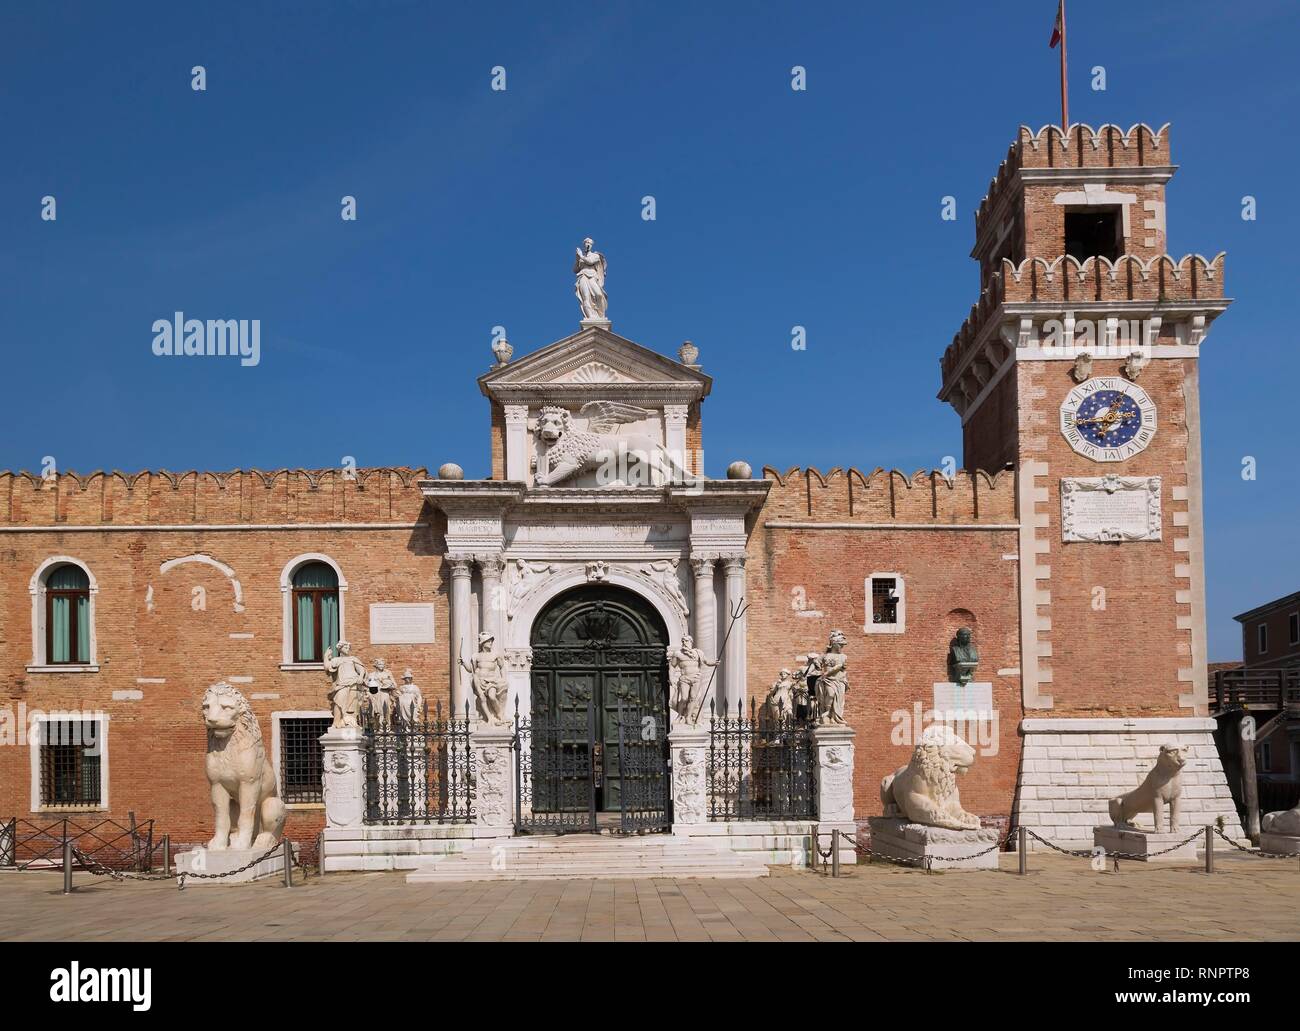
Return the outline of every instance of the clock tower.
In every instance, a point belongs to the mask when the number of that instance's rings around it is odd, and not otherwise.
[[[1172,257],[1166,253],[1165,189],[1173,174],[1169,128],[1071,125],[1033,130],[1022,126],[976,214],[974,257],[980,264],[981,296],[941,359],[941,397],[961,418],[966,469],[1016,469],[1018,554],[1003,557],[1018,562],[1023,755],[1016,804],[1018,820],[1058,839],[1089,839],[1100,799],[1135,787],[1163,743],[1177,742],[1192,750],[1184,781],[1204,786],[1187,817],[1192,824],[1203,823],[1197,808],[1237,823],[1213,740],[1207,695],[1198,358],[1209,328],[1230,303],[1223,293],[1224,255]]]

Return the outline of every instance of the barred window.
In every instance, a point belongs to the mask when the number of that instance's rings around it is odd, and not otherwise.
[[[48,720],[41,723],[39,740],[40,756],[40,800],[43,807],[87,808],[100,806],[102,802],[102,724],[94,720]]]
[[[897,604],[896,581],[892,578],[877,578],[872,580],[872,622],[878,624],[893,624],[897,622]]]
[[[891,634],[902,634],[905,630],[905,595],[903,578],[895,572],[876,572],[866,578],[866,607],[864,631],[868,633]]]
[[[280,745],[280,768],[282,783],[282,799],[286,804],[301,803],[322,803],[323,751],[319,738],[330,728],[331,718],[327,716],[315,717],[282,717],[279,721]]]

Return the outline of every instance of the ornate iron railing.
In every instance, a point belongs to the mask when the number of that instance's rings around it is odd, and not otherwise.
[[[431,714],[426,703],[421,709],[403,711],[397,704],[383,708],[366,703],[358,719],[364,733],[365,785],[365,824],[374,825],[452,823],[466,823],[474,821],[474,757],[470,737],[470,721],[468,707],[463,717],[444,716],[440,702]]]
[[[744,703],[738,703],[734,713],[712,711],[706,779],[708,788],[708,816],[711,821],[816,819],[814,721],[758,704],[751,698],[746,715]]]

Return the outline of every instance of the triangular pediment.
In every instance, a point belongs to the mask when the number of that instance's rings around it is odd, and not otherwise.
[[[492,370],[478,379],[483,394],[503,403],[526,403],[545,399],[550,404],[589,397],[623,397],[681,403],[695,402],[708,394],[712,379],[694,367],[685,365],[601,327],[585,327],[577,333]]]

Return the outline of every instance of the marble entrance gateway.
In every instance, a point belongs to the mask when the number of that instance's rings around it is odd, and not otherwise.
[[[468,826],[444,826],[432,851],[454,851],[455,839],[523,833],[589,831],[613,824],[622,830],[710,833],[708,794],[725,779],[746,804],[753,793],[780,814],[779,796],[797,777],[776,782],[751,766],[755,746],[766,764],[791,736],[746,723],[746,549],[749,533],[772,485],[736,462],[722,481],[703,476],[699,407],[713,385],[689,343],[675,361],[615,333],[606,315],[605,259],[586,241],[574,264],[582,319],[578,332],[512,362],[513,348],[501,341],[492,349],[497,361],[477,382],[492,410],[493,477],[474,480],[450,463],[419,489],[445,522],[451,714],[466,719],[475,742],[468,777],[476,803]],[[808,855],[813,775],[805,768],[799,821],[760,821],[738,829],[745,840],[784,861]],[[852,730],[828,725],[837,742],[836,788],[851,797],[836,805],[840,824],[851,827]],[[414,828],[359,827],[354,818],[336,831],[371,836],[370,858],[384,855],[384,832]],[[736,750],[730,769],[706,760],[719,745]],[[714,715],[731,717],[730,738],[712,732]],[[324,738],[327,754],[346,746],[334,730]],[[326,789],[327,798],[365,792],[363,787]],[[734,831],[737,814],[758,810],[741,803],[727,808]],[[366,762],[340,764],[354,780]]]

